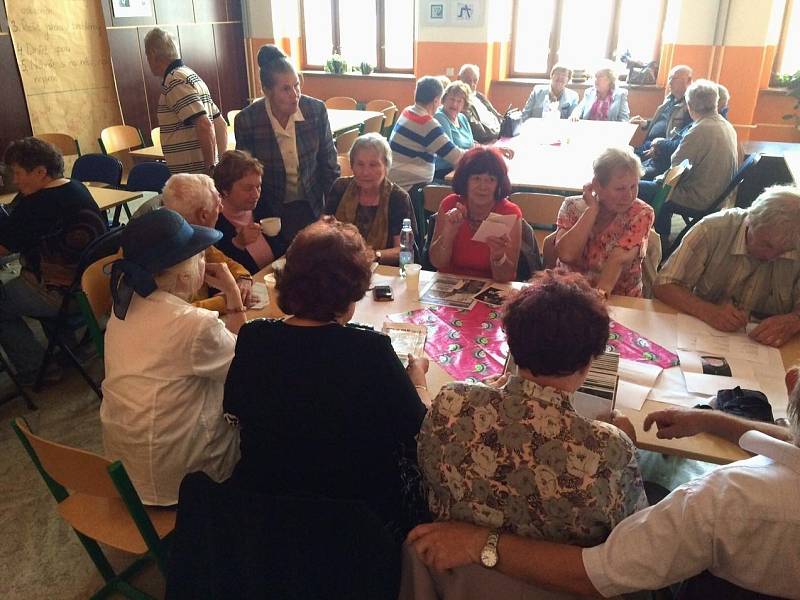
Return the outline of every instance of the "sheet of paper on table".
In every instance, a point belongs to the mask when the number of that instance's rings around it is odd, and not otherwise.
[[[744,331],[729,333],[716,330],[697,318],[684,314],[678,314],[678,348],[691,351],[709,353],[716,356],[723,356],[729,359],[739,358],[765,365],[776,364],[783,365],[779,350],[761,344],[749,338]]]
[[[510,232],[517,220],[517,216],[513,214],[505,215],[494,213],[490,213],[481,224],[471,240],[485,243],[488,237],[501,237],[506,234],[510,234]]]
[[[640,410],[655,384],[662,371],[660,366],[621,358],[619,366],[619,381],[616,399],[616,406]]]
[[[677,325],[676,315],[623,307],[609,306],[609,313],[614,320],[639,333],[646,336],[653,341],[673,352],[677,349],[676,329]]]
[[[267,287],[265,283],[256,282],[252,284],[251,291],[251,296],[253,299],[253,304],[249,305],[249,309],[257,310],[262,309],[269,304],[269,297]]]

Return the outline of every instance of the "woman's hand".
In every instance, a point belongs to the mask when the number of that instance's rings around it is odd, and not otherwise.
[[[640,246],[637,245],[627,250],[619,246],[615,246],[610,253],[608,259],[607,259],[609,263],[619,265],[625,265],[632,262],[636,258],[639,256],[640,250]]]
[[[409,354],[408,357],[408,366],[406,367],[406,371],[410,379],[415,386],[427,386],[426,376],[429,368],[429,362],[427,358],[423,357],[415,357]]]
[[[514,155],[515,154],[513,149],[506,147],[502,147],[498,146],[497,148],[504,157],[509,160],[513,159]]]
[[[488,236],[486,239],[486,243],[490,249],[490,259],[494,262],[502,261],[504,256],[507,256],[507,252],[511,244],[510,234],[506,233],[501,236]]]
[[[446,212],[443,219],[444,233],[447,235],[454,236],[465,219],[467,214],[467,207],[460,203],[453,208]]]
[[[254,305],[255,299],[252,294],[252,279],[243,277],[236,280],[236,284],[239,290],[244,307],[247,307]]]
[[[594,181],[584,184],[583,189],[582,198],[587,206],[587,209],[595,210],[599,209],[599,198],[594,188]]]
[[[210,286],[222,291],[226,299],[227,310],[236,309],[243,306],[240,291],[226,263],[206,263],[204,280]]]
[[[246,225],[239,229],[234,239],[235,244],[242,248],[257,241],[258,237],[262,233],[260,225],[257,223],[252,223],[247,225]]]

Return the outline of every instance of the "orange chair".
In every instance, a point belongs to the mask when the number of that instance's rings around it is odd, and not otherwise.
[[[357,101],[350,97],[337,96],[329,98],[325,102],[326,108],[330,109],[357,110]]]

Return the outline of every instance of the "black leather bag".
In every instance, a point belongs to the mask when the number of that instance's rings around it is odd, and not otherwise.
[[[504,116],[501,124],[499,136],[501,138],[509,138],[519,135],[519,130],[522,123],[522,112],[518,109],[510,109]]]

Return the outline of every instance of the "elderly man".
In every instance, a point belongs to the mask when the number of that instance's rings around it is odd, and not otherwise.
[[[395,125],[389,140],[393,156],[392,166],[388,174],[389,179],[403,189],[409,191],[417,185],[430,183],[433,179],[435,168],[435,157],[438,156],[454,166],[465,152],[454,145],[444,132],[438,122],[433,116],[440,105],[443,89],[441,81],[435,77],[425,76],[417,81],[415,93],[415,104],[404,109]]]
[[[528,98],[521,116],[525,120],[532,118],[540,118],[552,115],[556,118],[569,118],[579,101],[578,93],[565,87],[572,77],[572,70],[562,64],[555,64],[551,70],[550,75],[550,85],[536,85]]]
[[[227,126],[206,85],[194,71],[183,64],[174,42],[169,33],[159,28],[154,28],[145,37],[145,52],[151,72],[154,76],[162,78],[162,89],[158,104],[158,116],[161,144],[165,159],[171,173],[209,173],[222,153],[227,149]]]
[[[165,185],[162,194],[164,206],[177,212],[191,225],[198,225],[214,229],[222,206],[219,195],[211,178],[205,175],[179,174],[171,176]],[[225,255],[222,251],[211,245],[205,251],[205,263],[226,263],[240,291],[242,302],[245,307],[251,302],[252,277],[245,267]],[[222,314],[238,310],[238,306],[227,306],[225,296],[220,294],[209,297],[208,285],[204,285],[195,295],[192,303],[196,306],[216,311]]]
[[[657,109],[652,119],[648,120],[638,115],[631,118],[629,122],[638,124],[646,130],[645,142],[636,149],[636,154],[643,158],[649,158],[653,156],[656,149],[671,136],[673,132],[681,130],[691,120],[685,99],[686,90],[692,82],[692,69],[685,65],[677,65],[671,69],[668,79],[667,94],[664,101]]]
[[[475,141],[483,144],[493,142],[498,138],[503,117],[492,105],[485,95],[477,91],[477,87],[480,77],[480,71],[478,66],[473,64],[463,64],[459,71],[459,79],[468,85],[472,91],[468,104],[464,111],[469,120]]]
[[[774,186],[762,193],[749,209],[732,208],[706,217],[689,230],[679,247],[663,267],[654,283],[654,296],[677,309],[692,315],[721,331],[735,331],[745,326],[751,315],[764,319],[749,335],[754,339],[770,346],[782,346],[800,331],[800,255],[798,251],[798,233],[800,229],[800,189],[789,187]]]
[[[794,445],[755,431],[747,431],[738,441],[741,447],[757,456],[730,464],[677,488],[664,500],[623,520],[603,544],[588,549],[501,533],[461,522],[442,522],[416,526],[407,539],[423,562],[439,571],[468,564],[474,577],[491,576],[503,587],[514,581],[484,570],[476,572],[477,564],[517,579],[516,597],[522,597],[522,582],[572,594],[610,597],[640,590],[655,590],[689,578],[686,588],[698,593],[692,597],[729,598],[743,589],[772,596],[797,598],[800,587],[800,555],[797,551],[797,541],[800,536],[800,515],[793,509],[800,480],[800,386],[795,386],[789,399],[789,416]]]

